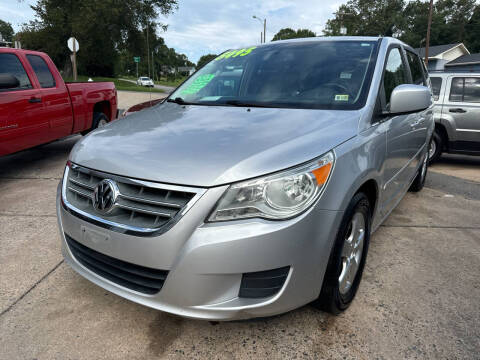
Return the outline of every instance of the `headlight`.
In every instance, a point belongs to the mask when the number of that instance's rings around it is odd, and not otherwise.
[[[277,220],[291,218],[301,213],[311,206],[319,197],[327,183],[334,163],[334,155],[332,151],[321,157],[321,158],[302,166],[269,176],[231,185],[226,192],[209,218],[210,222],[258,217]]]

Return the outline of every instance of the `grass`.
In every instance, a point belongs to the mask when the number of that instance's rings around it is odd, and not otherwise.
[[[114,78],[104,77],[92,77],[93,82],[100,82],[105,81],[114,83],[117,90],[132,91],[147,92],[151,92],[164,93],[164,91],[160,89],[150,88],[139,86],[134,83]],[[89,77],[81,75],[77,77],[77,82],[84,82],[88,81]],[[66,78],[65,81],[68,82],[73,82],[73,78]]]

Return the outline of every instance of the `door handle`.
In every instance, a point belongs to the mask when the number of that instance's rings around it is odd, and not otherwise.
[[[450,111],[448,112],[455,113],[466,113],[467,111],[461,108],[452,108],[448,110]]]
[[[41,103],[42,101],[42,99],[40,98],[32,97],[29,99],[29,103]]]

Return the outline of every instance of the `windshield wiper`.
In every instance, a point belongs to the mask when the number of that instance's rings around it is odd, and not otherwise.
[[[225,104],[234,106],[245,107],[272,107],[272,105],[270,104],[266,104],[251,102],[247,102],[239,100],[229,100],[225,101]]]
[[[167,102],[171,102],[176,103],[180,105],[191,105],[196,103],[193,103],[184,101],[184,99],[180,97],[176,97],[175,99],[170,99],[172,98],[167,99]]]

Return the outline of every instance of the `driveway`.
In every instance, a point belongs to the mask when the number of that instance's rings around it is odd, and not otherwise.
[[[343,315],[334,317],[307,306],[283,315],[270,318],[222,323],[189,320],[150,309],[125,300],[94,285],[72,271],[62,260],[55,210],[55,195],[69,151],[80,137],[76,136],[0,159],[0,346],[0,359],[149,359],[153,358],[244,359],[258,358],[283,359],[345,358],[350,359],[450,359],[454,358],[477,359],[480,348],[480,222],[480,158],[447,156],[430,169],[425,189],[417,194],[408,194],[385,223],[373,236],[364,277],[355,301]]]

